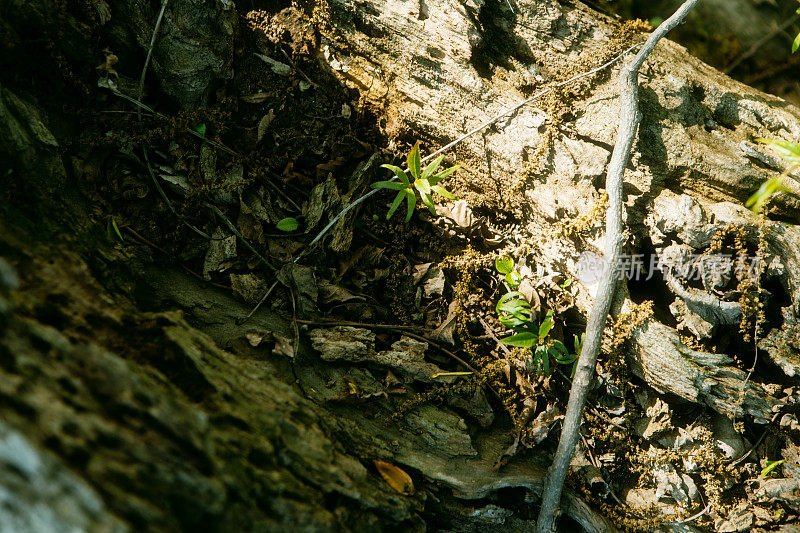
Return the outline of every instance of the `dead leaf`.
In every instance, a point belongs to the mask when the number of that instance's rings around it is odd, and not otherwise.
[[[275,60],[265,55],[260,54],[256,53],[255,55],[263,61],[269,66],[270,70],[276,74],[283,76],[288,76],[291,72],[291,67],[281,62]]]
[[[456,322],[459,307],[458,302],[455,300],[449,304],[448,315],[439,327],[433,332],[432,336],[434,340],[446,342],[450,345],[454,345],[455,344],[453,336],[455,332]]]
[[[444,291],[445,279],[443,271],[438,268],[434,268],[429,271],[428,279],[425,281],[423,294],[426,298],[430,298],[434,296],[442,296]]]
[[[275,334],[275,345],[273,349],[273,354],[281,355],[294,359],[294,350],[292,341],[288,338]]]
[[[321,303],[326,304],[336,303],[337,304],[353,301],[365,301],[365,298],[354,294],[346,288],[322,280],[319,283],[319,294]]]
[[[249,330],[244,334],[251,346],[256,347],[262,344],[263,342],[271,340],[273,337],[272,333],[258,330]]]
[[[275,117],[273,109],[270,109],[268,113],[263,116],[260,120],[258,124],[257,133],[257,143],[260,143],[264,136],[268,127]]]
[[[259,92],[252,95],[245,96],[241,97],[241,100],[247,103],[255,104],[263,102],[269,98],[270,94],[266,92]]]
[[[417,285],[425,276],[433,263],[429,262],[429,263],[418,264],[413,267],[413,271],[412,276],[414,285]]]
[[[408,474],[398,467],[386,462],[378,460],[373,460],[374,464],[383,478],[395,491],[405,495],[410,495],[414,493],[414,487],[412,479]]]
[[[105,48],[103,51],[105,55],[105,59],[103,63],[95,68],[98,70],[105,71],[108,76],[120,77],[114,68],[114,67],[119,61],[117,56],[111,52],[110,48]]]

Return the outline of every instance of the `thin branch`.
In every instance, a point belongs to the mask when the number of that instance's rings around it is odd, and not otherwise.
[[[260,307],[266,300],[280,281],[276,279],[263,296],[257,304],[250,312],[247,316],[240,320],[238,318],[236,322],[237,325],[241,325],[251,318]]]
[[[210,208],[224,223],[228,228],[242,243],[249,250],[264,264],[274,272],[278,270],[260,253],[255,249],[236,227],[233,223],[219,208],[212,204],[206,202],[206,206]]]
[[[670,524],[677,525],[684,525],[689,523],[701,517],[709,511],[711,507],[711,503],[709,502],[706,507],[699,512],[692,516],[678,522],[673,522]]]
[[[639,45],[633,45],[612,59],[596,68],[575,76],[546,88],[527,99],[511,107],[507,108],[460,137],[436,151],[421,159],[422,164],[446,151],[489,126],[503,117],[516,111],[522,107],[556,89],[577,80],[594,74],[609,67]],[[346,214],[355,207],[382,190],[383,189],[374,189],[348,205],[322,229],[306,248],[294,261],[296,262],[302,257]],[[394,181],[397,177],[393,177],[390,181]],[[406,167],[405,172],[409,171]]]
[[[564,482],[578,438],[582,412],[593,375],[606,321],[615,291],[619,281],[618,263],[624,241],[622,217],[622,191],[624,170],[627,165],[640,118],[638,106],[638,75],[640,67],[653,50],[660,39],[681,22],[699,0],[686,0],[675,13],[652,32],[632,62],[620,70],[620,118],[617,139],[607,171],[606,188],[609,198],[609,206],[606,218],[606,235],[605,266],[595,300],[588,319],[585,339],[576,368],[560,439],[555,458],[548,472],[542,497],[542,505],[537,522],[537,531],[544,533],[554,532]]]
[[[776,28],[771,32],[763,37],[758,41],[749,49],[724,70],[724,74],[729,74],[742,63],[754,55],[768,42],[779,34],[783,32],[793,24],[800,18],[800,14],[797,14],[788,19],[780,26]]]
[[[390,324],[381,324],[357,322],[352,321],[334,320],[308,320],[298,319],[299,324],[312,325],[328,327],[345,326],[366,328],[379,329],[388,329],[401,331],[406,330],[420,330],[424,331],[425,327],[419,326],[396,325]]]
[[[156,111],[142,102],[121,92],[115,87],[109,84],[102,86],[109,90],[115,95],[128,101],[138,107],[155,115],[160,118],[165,118],[166,116]],[[215,147],[220,149],[233,156],[238,158],[239,154],[226,146],[218,142],[208,138],[204,135],[191,128],[187,128],[186,132],[206,142]]]
[[[209,235],[195,226],[185,220],[177,211],[171,202],[163,189],[157,179],[150,163],[146,147],[141,146],[145,165],[158,192],[172,213],[177,217],[179,221],[197,234],[206,239],[212,239]]]
[[[145,62],[141,74],[138,89],[137,98],[140,102],[142,99],[146,72],[150,62],[156,39],[158,33],[161,25],[166,8],[168,4],[169,0],[162,0],[161,8],[158,15],[151,38]],[[137,111],[137,115],[140,121],[141,119],[141,107]]]

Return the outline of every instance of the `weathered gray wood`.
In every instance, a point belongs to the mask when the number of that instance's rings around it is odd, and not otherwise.
[[[387,134],[423,138],[423,146],[431,151],[525,97],[527,90],[561,79],[559,74],[582,61],[589,65],[609,41],[615,25],[579,3],[567,7],[556,2],[522,2],[515,15],[501,8],[475,3],[430,2],[421,13],[416,4],[373,1],[367,9],[344,0],[331,2],[335,25],[325,36],[326,52],[320,56],[344,83],[360,90],[363,101],[381,109]],[[685,192],[713,212],[740,206],[762,181],[782,170],[782,163],[769,150],[752,142],[753,137],[795,138],[800,132],[800,114],[795,107],[732,80],[692,57],[680,46],[665,41],[646,62],[640,86],[642,120],[626,176],[624,216],[634,245],[656,233],[648,214],[660,193]],[[536,250],[531,256],[541,272],[561,272],[578,278],[575,266],[582,251],[603,249],[605,241],[600,220],[576,243],[554,229],[552,223],[584,213],[601,198],[594,181],[602,176],[614,141],[619,106],[614,75],[595,77],[586,96],[564,102],[574,118],[563,122],[541,172],[526,174],[529,162],[545,135],[548,116],[544,102],[521,109],[514,116],[455,147],[452,157],[464,166],[452,188],[472,205],[507,209],[518,216],[523,239]],[[678,337],[674,330],[661,324],[665,337],[654,351],[646,333],[634,336],[632,360],[637,368],[671,366],[671,376],[646,372],[642,374],[655,388],[706,404],[727,415],[749,414],[759,421],[769,419],[769,408],[774,402],[758,383],[747,383],[752,400],[739,409],[735,383],[744,377],[728,360],[701,353],[705,372],[726,376],[726,385],[708,391],[695,378],[701,367],[684,364],[687,347],[667,341]],[[800,241],[790,226],[770,222],[767,239],[786,267],[782,278],[793,303],[799,300],[794,251]],[[690,244],[708,246],[711,236],[725,226],[724,217],[708,224],[703,235],[690,232],[684,236]],[[800,213],[798,198],[784,193],[776,199],[778,213],[792,218]],[[582,283],[575,304],[588,314],[598,288],[593,283]],[[757,222],[743,207],[735,213],[752,235]],[[786,310],[796,315],[796,302]]]

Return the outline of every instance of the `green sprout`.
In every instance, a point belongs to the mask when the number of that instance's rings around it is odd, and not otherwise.
[[[545,375],[550,375],[550,358],[561,364],[572,364],[577,361],[583,341],[583,335],[575,337],[575,353],[571,355],[562,341],[550,337],[550,332],[555,324],[552,310],[548,310],[540,325],[536,323],[536,315],[532,312],[530,304],[520,291],[512,290],[500,298],[496,306],[500,323],[516,332],[512,335],[500,341],[505,344],[512,346],[531,349],[533,353],[533,366],[535,374],[541,372]],[[513,268],[515,263],[511,257],[496,258],[495,266],[499,273],[504,274],[506,282],[512,289],[517,289],[521,282],[521,277]]]
[[[408,202],[406,222],[410,220],[417,202],[416,193],[418,192],[423,203],[427,206],[431,213],[435,214],[435,205],[432,199],[432,192],[449,199],[457,198],[438,183],[455,172],[461,165],[456,165],[434,174],[444,158],[444,153],[422,168],[418,141],[407,156],[408,170],[413,180],[412,183],[405,171],[399,167],[388,164],[380,165],[393,172],[399,181],[380,181],[372,184],[371,188],[383,188],[397,191],[397,194],[386,216],[387,220],[393,215],[405,198]]]
[[[771,178],[763,183],[760,187],[746,202],[745,206],[749,208],[756,214],[760,213],[773,195],[779,192],[784,192],[789,190],[783,185],[783,178],[790,173],[800,167],[800,144],[778,139],[757,138],[756,141],[760,143],[769,145],[783,158],[788,161],[790,165],[779,177]]]

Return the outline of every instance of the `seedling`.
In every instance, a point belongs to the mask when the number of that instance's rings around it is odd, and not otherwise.
[[[393,172],[399,181],[381,181],[371,184],[372,189],[383,188],[398,191],[386,217],[388,221],[405,198],[408,202],[406,222],[410,220],[417,202],[416,193],[418,192],[423,203],[427,206],[431,213],[435,215],[435,205],[432,198],[434,192],[448,199],[455,199],[457,197],[438,184],[444,179],[454,173],[461,165],[456,165],[434,174],[444,158],[444,153],[422,168],[418,141],[407,156],[408,171],[411,175],[413,182],[409,178],[405,171],[399,167],[388,164],[380,165]]]
[[[555,324],[552,310],[548,310],[542,323],[537,324],[536,314],[532,312],[530,304],[520,291],[512,290],[500,298],[496,306],[500,322],[516,333],[500,341],[507,345],[531,349],[533,353],[533,370],[537,375],[540,371],[545,375],[550,375],[550,358],[561,364],[571,364],[577,361],[583,341],[583,335],[575,337],[575,354],[571,354],[562,341],[550,337],[550,332]],[[521,282],[521,276],[513,269],[514,263],[513,258],[497,258],[494,265],[499,272],[505,275],[506,282],[511,289],[517,289]]]

